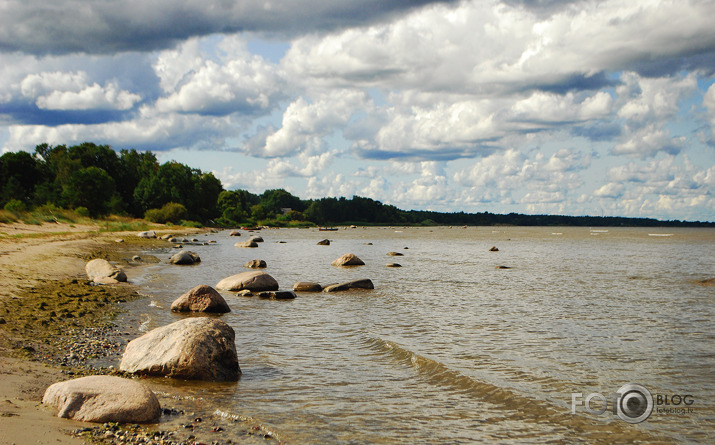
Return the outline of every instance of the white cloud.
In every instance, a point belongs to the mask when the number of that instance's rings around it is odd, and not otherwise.
[[[108,82],[104,87],[95,82],[90,84],[87,73],[79,71],[77,72],[44,72],[37,74],[29,74],[20,82],[19,87],[21,93],[24,97],[34,101],[40,109],[55,110],[86,110],[90,109],[105,110],[127,110],[132,108],[137,102],[141,100],[141,96],[119,88],[116,82]]]

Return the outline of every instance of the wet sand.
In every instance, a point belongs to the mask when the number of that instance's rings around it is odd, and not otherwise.
[[[135,233],[98,233],[99,227],[62,224],[25,225],[21,224],[0,224],[0,335],[0,429],[3,433],[3,443],[66,444],[80,444],[86,442],[68,433],[88,424],[55,417],[53,411],[40,403],[46,388],[52,383],[70,378],[76,373],[71,363],[62,365],[60,359],[68,345],[62,345],[56,341],[60,332],[79,331],[91,324],[107,321],[117,310],[98,310],[100,306],[109,306],[111,301],[130,298],[136,293],[130,284],[123,284],[114,288],[93,286],[88,295],[65,312],[51,306],[72,292],[71,287],[87,287],[84,266],[90,257],[108,257],[116,261],[127,256],[131,259],[131,251],[158,241],[139,241]],[[130,279],[141,270],[123,265]],[[126,243],[115,243],[116,238],[126,238]]]

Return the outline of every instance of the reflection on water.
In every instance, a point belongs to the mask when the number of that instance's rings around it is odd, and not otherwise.
[[[247,270],[241,266],[251,259],[263,259],[284,290],[298,281],[316,281],[324,285],[359,278],[371,278],[377,289],[334,293],[301,293],[296,300],[280,301],[241,297],[222,292],[233,311],[220,317],[235,329],[242,377],[237,384],[156,381],[166,392],[197,399],[226,415],[251,416],[270,426],[284,439],[293,443],[342,442],[460,442],[487,441],[514,442],[713,441],[715,381],[711,376],[715,365],[715,288],[697,282],[715,276],[715,232],[709,229],[557,228],[487,228],[363,228],[326,232],[302,229],[262,230],[263,243],[256,249],[236,248],[227,231],[209,236],[217,245],[191,247],[203,258],[199,266],[154,265],[139,283],[150,298],[136,303],[124,322],[149,330],[187,316],[168,312],[172,300],[196,284],[215,285],[221,278]],[[571,392],[612,394],[629,381],[642,384],[655,394],[693,394],[696,401],[692,415],[653,414],[647,422],[631,426],[611,414],[571,413]],[[331,267],[330,262],[348,251],[357,254],[367,265],[350,268]],[[317,246],[318,240],[329,237],[331,246]],[[389,262],[399,262],[403,268],[386,268]],[[404,256],[388,256],[387,252],[401,252]]]

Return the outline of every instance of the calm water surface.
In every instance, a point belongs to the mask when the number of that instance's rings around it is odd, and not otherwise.
[[[174,299],[198,283],[214,286],[221,278],[248,270],[242,265],[252,259],[263,259],[283,290],[299,281],[314,281],[325,284],[370,277],[376,289],[338,293],[300,293],[296,300],[278,301],[223,294],[233,311],[220,317],[234,328],[242,376],[237,384],[154,382],[159,388],[227,416],[250,416],[268,426],[288,443],[466,443],[480,441],[507,443],[714,442],[715,431],[715,287],[697,283],[715,276],[715,230],[659,228],[391,228],[344,229],[333,233],[299,228],[260,231],[265,241],[253,250],[232,246],[250,236],[229,237],[229,231],[199,237],[218,241],[215,245],[189,247],[203,258],[198,266],[152,265],[138,283],[149,298],[138,302],[124,321],[148,330],[186,317],[167,310]],[[607,411],[598,417],[578,406],[576,415],[571,414],[571,394],[599,392],[610,398],[624,383],[641,383],[654,394],[692,394],[692,413],[656,413],[642,424],[630,425]],[[367,265],[353,268],[332,268],[331,261],[349,251],[359,256]],[[175,251],[168,249],[151,252],[165,260]],[[315,245],[323,237],[331,239],[331,246]],[[402,268],[385,268],[388,262],[399,262]],[[392,250],[404,256],[387,256]]]

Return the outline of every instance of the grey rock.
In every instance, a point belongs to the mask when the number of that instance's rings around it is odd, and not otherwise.
[[[216,288],[221,290],[238,291],[246,289],[257,292],[278,290],[279,286],[276,280],[270,275],[261,271],[251,271],[247,272],[243,272],[223,279],[216,286]]]
[[[86,263],[85,270],[89,278],[93,280],[105,278],[110,278],[120,282],[127,281],[127,276],[121,269],[111,264],[106,259],[94,259]]]
[[[319,283],[313,282],[297,282],[292,286],[293,291],[300,292],[318,292],[322,291],[322,287]]]
[[[258,244],[254,241],[250,240],[248,241],[242,242],[238,242],[234,244],[234,247],[249,248],[258,248]]]
[[[146,239],[152,238],[156,238],[157,236],[155,231],[145,231],[143,232],[139,232],[137,236],[141,238],[148,238]]]
[[[374,289],[374,285],[370,279],[359,279],[337,284],[332,284],[326,287],[322,290],[325,292],[330,292],[345,291],[353,289]]]
[[[191,251],[182,250],[171,256],[170,260],[171,264],[182,265],[189,265],[201,262],[199,255]]]

